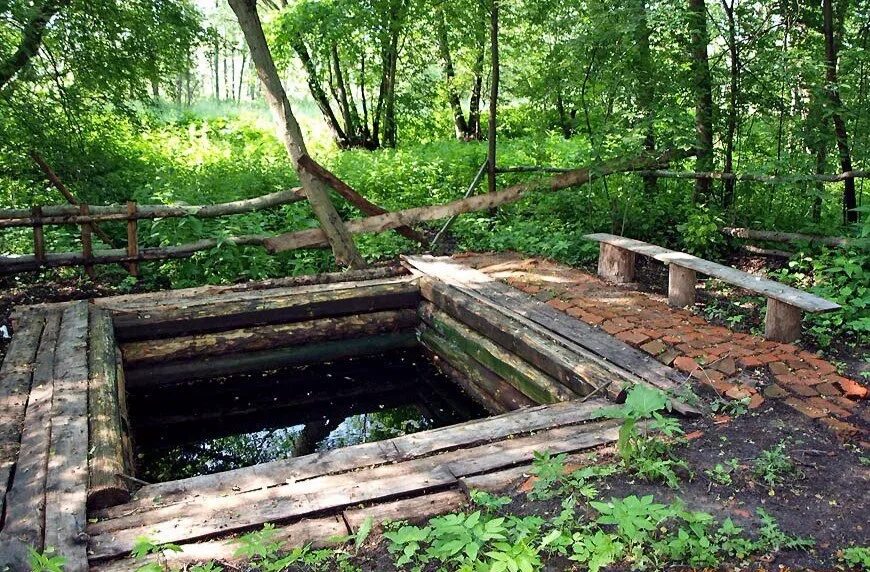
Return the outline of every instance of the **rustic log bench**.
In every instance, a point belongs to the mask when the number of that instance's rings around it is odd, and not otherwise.
[[[768,300],[765,324],[765,337],[772,340],[790,342],[798,338],[801,332],[801,312],[825,312],[840,309],[838,304],[795,288],[727,266],[699,258],[689,254],[672,250],[637,240],[606,233],[584,235],[584,238],[601,243],[597,274],[606,280],[616,283],[630,283],[634,281],[636,253],[658,260],[669,266],[669,278],[668,299],[671,306],[682,307],[694,304],[696,277],[698,273],[719,279],[744,289],[764,295]]]

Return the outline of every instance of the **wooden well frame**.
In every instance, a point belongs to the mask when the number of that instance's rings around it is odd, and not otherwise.
[[[233,557],[231,536],[272,523],[279,524],[279,538],[296,545],[353,533],[369,515],[376,520],[424,517],[457,508],[472,487],[496,491],[527,474],[535,450],[574,454],[615,441],[618,432],[614,422],[595,420],[596,412],[632,384],[650,384],[676,395],[683,381],[672,370],[618,340],[477,271],[445,259],[407,257],[403,266],[226,286],[215,286],[20,308],[14,317],[15,334],[0,373],[0,500],[4,517],[0,529],[0,564],[20,565],[29,545],[39,550],[51,546],[67,559],[65,570],[131,570],[143,564],[127,558],[138,537],[182,545],[182,550],[169,556],[176,563]],[[363,355],[422,344],[437,365],[494,416],[391,439],[209,475],[138,487],[132,474],[130,431],[125,402],[126,390],[141,386],[160,387],[192,379]]]

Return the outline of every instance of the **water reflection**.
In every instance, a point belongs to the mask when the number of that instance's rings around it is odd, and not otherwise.
[[[195,382],[172,389],[129,395],[129,403],[137,455],[137,476],[149,482],[165,481],[239,468],[265,462],[389,438],[485,416],[485,411],[447,378],[419,352],[404,350],[382,355]]]

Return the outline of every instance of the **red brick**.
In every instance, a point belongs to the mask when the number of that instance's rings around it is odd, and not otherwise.
[[[671,348],[656,357],[656,359],[665,365],[670,366],[674,362],[676,358],[680,357],[680,353]]]
[[[808,404],[805,401],[792,397],[785,399],[785,403],[794,409],[807,416],[816,419],[826,416],[824,412]]]
[[[761,366],[762,362],[754,356],[749,355],[747,356],[740,357],[739,362],[740,365],[745,368],[753,368]]]
[[[631,330],[629,331],[624,331],[617,334],[616,337],[621,340],[632,345],[637,346],[647,341],[650,338],[637,330]]]
[[[770,398],[782,398],[786,397],[790,395],[790,393],[779,385],[775,384],[771,384],[764,389],[764,395]]]
[[[816,385],[822,382],[824,380],[807,371],[803,371],[805,372],[791,373],[773,376],[783,384],[792,385],[800,385],[809,386]]]
[[[558,299],[553,299],[547,302],[550,306],[556,309],[563,311],[567,310],[568,308],[572,306],[572,303],[569,301]]]
[[[576,318],[582,319],[582,317],[585,312],[583,308],[577,306],[573,306],[568,308],[565,312],[569,315]]]
[[[791,392],[804,397],[813,397],[818,395],[818,392],[811,387],[806,385],[794,384],[786,386]]]
[[[642,345],[641,348],[644,351],[654,356],[657,356],[663,353],[667,348],[667,347],[662,341],[658,340],[653,340]]]
[[[620,332],[627,330],[631,328],[631,324],[623,319],[619,318],[614,319],[605,321],[602,325],[602,327],[608,334],[614,335]]]
[[[791,373],[790,369],[785,363],[778,361],[774,362],[770,362],[768,366],[771,372],[775,375],[783,375]]]
[[[697,362],[695,360],[685,356],[679,356],[674,360],[673,364],[675,368],[686,373],[691,373],[699,367]]]
[[[854,399],[866,399],[868,396],[868,389],[857,382],[847,378],[838,376],[834,381],[839,385],[846,397]],[[830,375],[827,379],[831,379]]]
[[[757,409],[762,406],[765,400],[760,394],[756,393],[751,396],[751,398],[748,406],[750,410],[751,409]]]
[[[769,353],[762,353],[755,356],[762,363],[768,363],[775,362],[779,361],[780,357],[778,355]]]
[[[735,359],[730,357],[725,357],[727,358],[722,359],[715,364],[714,367],[726,375],[733,375],[737,373],[737,365]]]
[[[789,367],[794,370],[798,370],[811,369],[809,365],[804,361],[797,359],[789,359],[785,361]]]
[[[830,363],[824,360],[813,357],[814,358],[807,359],[807,363],[812,367],[817,370],[818,374],[824,375],[834,373],[836,373],[836,368]]]
[[[851,412],[841,408],[827,400],[821,397],[813,397],[806,400],[807,403],[816,408],[839,417],[847,417],[851,415]]]
[[[842,438],[847,439],[851,438],[859,434],[860,432],[859,428],[852,424],[831,418],[821,418],[819,421]]]
[[[692,377],[699,380],[708,380],[712,382],[717,381],[721,381],[725,379],[724,374],[715,370],[699,368],[692,372]]]
[[[736,400],[744,399],[752,395],[749,389],[744,387],[736,386],[731,389],[725,392],[725,395],[730,398]]]
[[[842,395],[842,393],[838,387],[829,382],[824,382],[814,386],[814,389],[824,396],[833,397]]]

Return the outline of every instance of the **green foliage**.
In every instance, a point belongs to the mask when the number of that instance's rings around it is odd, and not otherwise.
[[[738,468],[738,459],[732,459],[723,463],[716,463],[711,469],[707,469],[705,473],[710,480],[714,483],[725,486],[731,486],[733,483],[733,474]]]
[[[594,481],[612,474],[617,470],[613,465],[591,465],[582,467],[569,472],[565,465],[566,453],[553,456],[546,452],[535,452],[534,454],[534,459],[532,471],[537,478],[528,496],[537,500],[546,500],[556,497],[576,496],[588,499],[596,497],[598,492],[594,485]]]
[[[860,347],[870,344],[870,249],[856,247],[847,249],[805,250],[789,261],[788,268],[774,274],[778,279],[839,303],[843,308],[837,312],[807,315],[803,333],[823,347],[827,347],[834,340],[843,339]]]
[[[688,215],[686,222],[677,226],[680,233],[680,237],[683,250],[690,253],[706,259],[714,259],[718,258],[725,244],[725,240],[720,231],[724,224],[723,219],[707,207],[700,207]]]
[[[660,412],[670,406],[667,396],[659,390],[639,383],[630,389],[623,405],[604,408],[599,412],[599,416],[622,420],[617,447],[623,465],[627,470],[644,478],[663,481],[673,488],[678,486],[679,479],[676,470],[688,468],[684,461],[674,458],[671,444],[684,434],[675,418],[664,417]],[[652,436],[650,432],[658,432],[657,436]]]
[[[870,570],[870,547],[864,546],[851,546],[840,551],[839,559],[849,567],[864,570]]]
[[[66,560],[64,557],[54,554],[55,550],[51,547],[47,547],[42,553],[38,552],[31,547],[28,547],[28,560],[31,572],[63,572],[64,564]]]
[[[797,468],[788,455],[785,442],[781,442],[769,449],[763,450],[753,462],[753,475],[771,488],[783,483],[789,478],[797,474]]]

